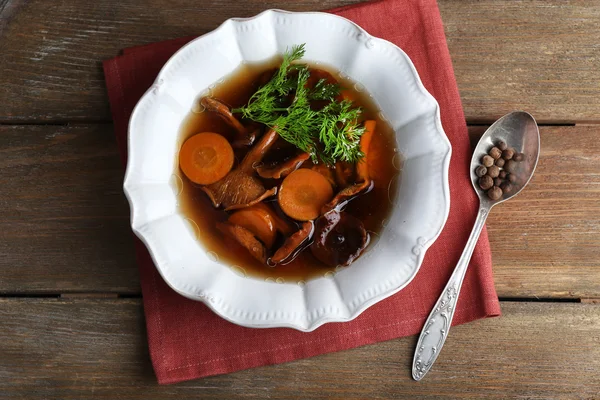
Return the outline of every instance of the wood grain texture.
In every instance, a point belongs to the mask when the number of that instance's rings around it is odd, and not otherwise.
[[[20,293],[25,292],[100,291],[139,292],[137,269],[134,258],[132,234],[129,228],[128,207],[122,191],[123,170],[118,158],[112,125],[76,126],[0,126],[0,239],[0,292]]]
[[[0,121],[110,121],[110,113],[101,70],[101,60],[115,56],[121,48],[184,36],[198,35],[213,29],[230,16],[248,17],[268,8],[281,8],[298,11],[319,10],[357,2],[353,0],[339,0],[288,2],[282,0],[233,2],[222,0],[203,1],[181,0],[166,2],[160,0],[95,2],[80,0],[63,0],[50,4],[41,0],[10,0],[0,16],[4,26],[0,33]],[[439,2],[466,116],[469,121],[490,121],[513,109],[527,109],[543,122],[562,121],[600,121],[600,23],[600,0],[586,1],[539,0],[533,1],[461,0],[443,0]]]
[[[270,366],[168,386],[157,386],[150,364],[144,332],[142,308],[139,300],[76,300],[10,299],[0,301],[0,319],[4,322],[0,334],[0,388],[3,398],[100,399],[152,399],[185,398],[222,399],[241,398],[274,399],[297,398],[324,399],[442,398],[503,399],[511,398],[544,399],[574,398],[595,399],[600,387],[600,348],[597,334],[600,329],[600,305],[591,304],[503,303],[504,316],[454,328],[434,368],[422,383],[413,382],[409,376],[415,337],[405,338],[275,366]]]
[[[597,199],[600,192],[600,157],[599,126],[561,127],[541,127],[541,156],[534,177],[525,190],[515,198],[495,208],[490,215],[487,223],[492,251],[496,286],[500,296],[539,297],[600,298],[600,247],[598,241],[600,230],[600,204]],[[471,135],[478,136],[486,128],[471,128]]]
[[[120,165],[111,124],[99,125],[41,126],[0,126],[0,281],[0,292],[34,293],[101,292],[139,293],[139,282],[134,258],[127,205],[121,188],[123,172]],[[488,222],[493,257],[495,279],[499,297],[512,297],[600,298],[600,248],[597,241],[600,230],[600,206],[598,201],[600,153],[599,128],[595,126],[541,127],[542,154],[536,175],[526,190],[516,198],[494,209]],[[474,140],[485,128],[476,126],[470,130]]]
[[[102,60],[116,56],[122,48],[190,35],[200,35],[213,29],[231,16],[248,17],[268,8],[281,8],[296,11],[316,10],[344,5],[353,2],[341,0],[287,2],[282,0],[265,2],[261,0],[234,2],[222,0],[202,1],[180,0],[167,2],[156,0],[139,1],[135,0],[103,2],[67,1],[54,2],[50,7],[45,1],[19,1],[20,7],[10,20],[0,38],[0,68],[4,73],[0,75],[0,121],[111,121],[101,64]]]
[[[485,0],[451,1],[439,1],[441,12],[445,25],[447,38],[466,115],[469,121],[493,121],[508,112],[521,109],[529,111],[541,122],[549,123],[556,122],[600,121],[600,109],[598,105],[600,86],[600,1],[573,0],[569,1],[524,0],[510,1]]]

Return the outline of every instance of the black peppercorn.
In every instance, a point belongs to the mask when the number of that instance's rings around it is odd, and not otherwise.
[[[502,141],[500,141],[497,143],[497,147],[502,151],[506,150],[508,148],[506,142]]]
[[[481,189],[486,190],[490,189],[493,185],[493,177],[492,179],[489,175],[485,175],[478,180],[479,185]]]
[[[514,183],[518,180],[517,179],[516,175],[511,173],[512,174],[507,174],[507,179],[510,183]]]
[[[495,164],[497,167],[503,167],[505,164],[505,160],[501,158],[497,158],[499,159],[496,159]]]
[[[501,189],[499,187],[495,186],[490,189],[487,192],[488,197],[492,200],[497,200],[501,198],[503,193]]]
[[[502,158],[506,160],[511,160],[514,155],[515,151],[513,150],[515,149],[509,148],[502,152]]]
[[[522,153],[517,153],[513,156],[513,160],[517,161],[518,162],[523,161],[524,159],[524,154]]]
[[[494,166],[489,167],[486,174],[493,178],[495,178],[499,176],[499,173],[500,171],[498,166],[492,165]]]
[[[489,168],[490,167],[494,164],[494,160],[491,156],[487,155],[484,155],[482,159],[482,163],[484,166]]]
[[[512,191],[513,187],[513,185],[509,182],[503,182],[500,186],[501,189],[503,193],[507,193]]]
[[[487,174],[487,168],[484,166],[478,166],[475,170],[476,175],[479,177],[481,177]]]
[[[504,170],[511,174],[515,173],[515,172],[517,168],[517,162],[513,160],[509,160],[505,163],[504,168]],[[489,171],[488,172],[489,174]]]
[[[502,152],[499,148],[495,147],[493,147],[489,152],[488,154],[494,159],[496,160],[500,158],[502,154]]]
[[[507,172],[503,170],[501,172],[500,170],[499,177],[501,179],[506,179],[507,175]]]

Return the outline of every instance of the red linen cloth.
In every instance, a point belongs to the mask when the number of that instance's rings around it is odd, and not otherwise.
[[[385,0],[351,6],[329,11],[356,22],[374,36],[384,38],[400,46],[412,59],[426,88],[440,103],[442,123],[453,147],[450,172],[451,209],[447,223],[440,237],[428,251],[420,271],[409,286],[395,295],[373,306],[353,321],[345,323],[329,323],[310,333],[304,333],[289,329],[253,329],[237,326],[220,318],[201,303],[189,300],[173,292],[160,277],[144,245],[136,238],[136,249],[139,266],[151,359],[159,383],[165,384],[271,364],[281,363],[418,333],[458,260],[471,230],[477,211],[476,197],[469,181],[468,168],[471,152],[467,130],[442,23],[435,0]],[[104,62],[104,69],[118,144],[125,164],[127,156],[126,138],[129,118],[135,104],[151,84],[162,66],[174,52],[192,38],[183,38],[124,50],[123,55]],[[454,320],[458,324],[501,314],[493,282],[491,256],[487,234],[484,229],[475,251],[463,285]]]

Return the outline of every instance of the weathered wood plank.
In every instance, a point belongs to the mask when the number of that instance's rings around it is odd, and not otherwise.
[[[128,221],[128,208],[121,190],[123,173],[119,162],[111,124],[95,126],[82,125],[62,126],[0,126],[0,270],[0,292],[57,293],[89,291],[139,293],[139,285]],[[527,190],[514,199],[494,209],[488,223],[498,292],[501,297],[555,297],[600,298],[600,206],[597,200],[600,181],[600,146],[597,127],[542,127],[542,154],[536,175]],[[473,137],[477,136],[484,128],[471,128]]]
[[[599,130],[597,126],[575,127],[541,127],[541,157],[533,179],[525,190],[514,199],[495,208],[488,219],[489,236],[492,249],[496,287],[500,296],[535,297],[600,297],[600,244],[598,235],[600,231],[600,206],[598,199],[600,188],[600,143],[597,139]],[[485,128],[471,128],[472,135],[482,132]]]
[[[30,1],[12,0],[4,8],[0,33],[0,121],[110,121],[110,116],[100,61],[113,56],[122,48],[176,37],[201,34],[213,29],[226,18],[250,16],[268,8],[281,8],[293,10],[320,10],[356,2],[356,0],[339,0],[288,2],[279,0],[234,2],[215,0],[202,2],[183,0],[172,2],[143,1],[93,2],[70,0],[52,4],[39,0]],[[439,2],[467,118],[471,121],[489,121],[513,109],[528,109],[541,121],[600,121],[600,23],[600,0],[586,1],[551,1],[443,0]]]
[[[144,332],[142,308],[139,300],[84,300],[0,299],[0,318],[3,322],[0,337],[0,393],[7,398],[46,398],[75,399],[84,398],[163,399],[179,396],[208,399],[219,398],[312,398],[364,399],[369,398],[452,398],[495,399],[518,398],[541,399],[571,398],[594,399],[600,387],[600,350],[597,333],[600,329],[600,306],[593,304],[503,303],[504,316],[454,328],[432,372],[420,383],[412,381],[409,374],[415,338],[405,338],[275,366],[266,367],[161,387],[156,384],[150,364]]]
[[[445,24],[449,47],[466,115],[469,121],[493,121],[508,112],[517,109],[527,110],[542,122],[600,121],[598,97],[600,93],[600,23],[600,1],[567,1],[523,0],[513,1],[479,0],[457,1],[438,1]]]
[[[0,269],[0,292],[122,291],[126,293],[139,292],[137,269],[134,258],[132,236],[129,226],[128,207],[122,191],[123,170],[119,160],[111,124],[90,126],[0,126]]]
[[[18,6],[13,6],[10,18],[0,40],[0,69],[3,73],[0,77],[0,121],[70,121],[74,120],[111,121],[101,64],[102,60],[115,56],[122,48],[190,35],[199,35],[215,28],[229,17],[235,16],[244,17],[251,16],[267,8],[281,8],[293,10],[315,10],[343,5],[353,2],[348,0],[306,1],[292,3],[280,0],[267,2],[256,0],[240,2],[217,0],[203,2],[191,1],[162,2],[150,1],[139,2],[134,0],[106,2],[64,1],[50,7],[43,1],[26,1],[17,0]]]

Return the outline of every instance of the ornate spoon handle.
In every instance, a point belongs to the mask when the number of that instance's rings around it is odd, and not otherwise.
[[[440,297],[435,304],[432,311],[426,321],[418,341],[413,361],[412,372],[413,379],[418,381],[422,379],[430,369],[437,358],[445,341],[449,331],[456,307],[458,297],[465,274],[474,249],[479,237],[489,212],[490,208],[485,206],[480,206],[479,212],[472,231],[466,245],[455,269]]]

